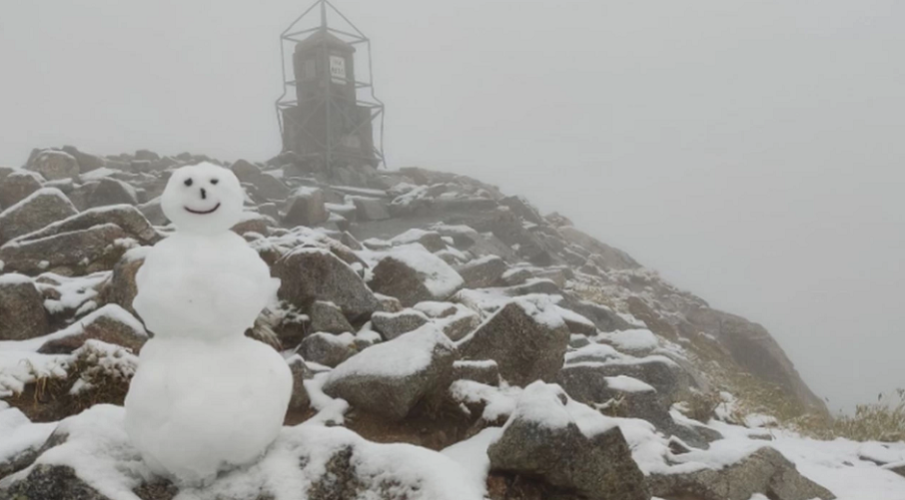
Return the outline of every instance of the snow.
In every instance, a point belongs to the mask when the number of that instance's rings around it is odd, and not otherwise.
[[[615,390],[625,392],[648,392],[655,391],[655,388],[644,382],[635,378],[623,375],[619,375],[614,377],[605,377],[608,387]]]
[[[45,299],[44,304],[45,309],[53,315],[68,310],[78,309],[89,300],[95,298],[98,294],[96,288],[112,276],[112,271],[102,271],[88,275],[77,277],[68,277],[52,273],[45,273],[40,276],[48,279],[57,284],[53,285],[37,282],[36,285],[40,291],[49,288],[56,290],[60,295],[60,299]]]
[[[529,421],[551,429],[561,429],[573,424],[577,426],[582,433],[589,438],[609,430],[618,425],[618,420],[604,416],[597,411],[568,397],[558,385],[546,383],[542,381],[536,381],[526,387],[519,396],[515,410],[504,428],[504,432],[507,427],[517,420]]]
[[[106,167],[101,167],[86,173],[81,173],[80,176],[81,179],[86,181],[97,180],[118,173],[117,170]]]
[[[658,345],[658,339],[652,332],[646,329],[632,329],[607,333],[602,333],[597,336],[597,340],[604,340],[610,342],[618,349],[626,351],[642,351],[655,349]]]
[[[496,387],[469,380],[457,380],[450,385],[449,393],[453,400],[460,403],[484,404],[482,419],[489,422],[493,422],[502,417],[511,415],[515,409],[519,395],[523,389],[516,386],[511,387],[504,385]]]
[[[56,426],[56,423],[47,423],[33,424],[28,419],[19,409],[7,407],[6,403],[0,403],[0,463],[8,461],[27,450],[37,449],[44,443]]]
[[[9,273],[0,275],[0,285],[15,285],[28,283],[32,283],[32,278],[18,273]]]
[[[476,489],[483,489],[486,482],[486,477],[490,467],[490,461],[486,450],[502,436],[502,428],[496,427],[489,427],[482,430],[477,434],[466,440],[452,445],[442,450],[442,453],[456,462],[467,472]]]
[[[415,243],[413,244],[401,245],[383,253],[384,258],[389,257],[399,260],[422,276],[424,285],[434,297],[449,297],[464,284],[463,278],[451,267],[445,261],[429,252],[421,244]]]
[[[432,358],[432,353],[439,344],[451,350],[454,348],[451,340],[432,324],[429,323],[389,341],[375,345],[358,353],[337,366],[330,374],[330,381],[353,376],[359,376],[368,375],[386,377],[405,377],[416,373],[428,367]]]

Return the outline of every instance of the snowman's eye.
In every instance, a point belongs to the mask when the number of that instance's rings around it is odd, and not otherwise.
[[[214,185],[218,184],[219,180],[220,179],[214,178],[210,180],[210,182],[213,186]]]
[[[187,178],[184,182],[184,185],[188,187],[189,187],[193,184],[193,180],[191,178]]]

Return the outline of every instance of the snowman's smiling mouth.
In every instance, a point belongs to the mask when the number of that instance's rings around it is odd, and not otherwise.
[[[220,203],[218,202],[214,207],[208,210],[195,210],[188,207],[184,207],[186,211],[187,211],[194,214],[202,215],[209,214],[214,212],[220,207]]]

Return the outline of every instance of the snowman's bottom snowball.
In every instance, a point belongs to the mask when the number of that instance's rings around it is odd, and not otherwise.
[[[125,401],[127,433],[147,464],[155,473],[187,483],[204,483],[213,479],[217,472],[232,465],[242,465],[256,460],[276,438],[281,428],[289,402],[292,386],[291,372],[280,354],[262,343],[243,337],[216,341],[189,339],[157,338],[149,340],[141,351],[139,368],[132,381]]]

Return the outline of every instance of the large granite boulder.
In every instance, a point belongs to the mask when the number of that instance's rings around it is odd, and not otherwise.
[[[0,258],[5,264],[5,269],[35,276],[46,270],[65,268],[68,274],[83,274],[104,269],[109,269],[127,249],[116,242],[126,241],[129,235],[117,224],[107,223],[87,229],[61,233],[43,239],[10,242],[0,248]]]
[[[463,285],[464,281],[460,275],[442,259],[429,252],[420,244],[412,244],[393,248],[383,257],[374,268],[370,286],[376,292],[398,298],[403,306],[410,307],[422,301],[441,301],[447,299]]]
[[[325,394],[347,400],[353,407],[394,420],[400,420],[406,417],[419,402],[433,394],[442,394],[451,381],[452,366],[456,355],[456,350],[452,342],[433,325],[426,325],[390,341],[377,344],[362,351],[341,364],[331,372],[323,388]]]
[[[48,314],[43,305],[43,297],[28,277],[14,273],[0,275],[0,340],[22,340],[42,336],[49,333]]]
[[[87,199],[88,206],[95,207],[124,204],[129,205],[138,205],[138,197],[134,188],[127,183],[108,177],[102,179],[95,185]]]
[[[22,201],[0,213],[0,246],[12,239],[38,230],[54,222],[68,217],[77,213],[78,211],[68,198],[60,190],[53,188],[43,188],[33,193]]]
[[[706,469],[694,472],[674,474],[651,474],[650,479],[651,488],[655,496],[667,498],[693,498],[703,500],[749,500],[756,494],[761,494],[772,500],[831,500],[836,497],[825,488],[801,475],[793,464],[774,448],[764,447],[743,460],[720,470]]]
[[[33,172],[20,170],[16,170],[3,177],[0,181],[0,208],[8,208],[17,203],[36,191],[41,188],[42,180],[39,175]]]
[[[43,150],[34,155],[27,164],[26,169],[40,173],[45,179],[50,180],[66,179],[78,176],[80,172],[77,160],[71,155],[65,152],[56,150]]]
[[[27,240],[34,240],[56,235],[60,233],[76,231],[87,229],[104,224],[115,224],[128,233],[131,237],[144,244],[152,245],[159,241],[162,237],[140,211],[135,207],[127,205],[116,205],[106,207],[92,208],[51,224],[38,231],[29,234]]]
[[[537,380],[554,381],[562,366],[564,355],[568,345],[570,334],[564,322],[552,303],[542,300],[515,299],[503,307],[471,334],[459,341],[458,347],[463,358],[472,360],[491,359],[497,362],[502,377],[512,384],[525,386]]]
[[[501,471],[528,476],[540,476],[546,483],[560,489],[561,498],[585,498],[591,500],[650,500],[650,495],[643,474],[633,459],[628,445],[619,427],[614,424],[582,427],[574,413],[582,412],[586,415],[594,410],[569,400],[558,386],[536,382],[525,389],[499,440],[489,446],[487,453],[492,471]]]
[[[346,263],[328,250],[317,248],[299,248],[288,253],[275,262],[271,269],[272,275],[282,280],[278,296],[302,310],[307,310],[312,303],[317,300],[329,301],[341,308],[346,317],[352,321],[368,316],[379,308],[379,303],[357,273]]]

